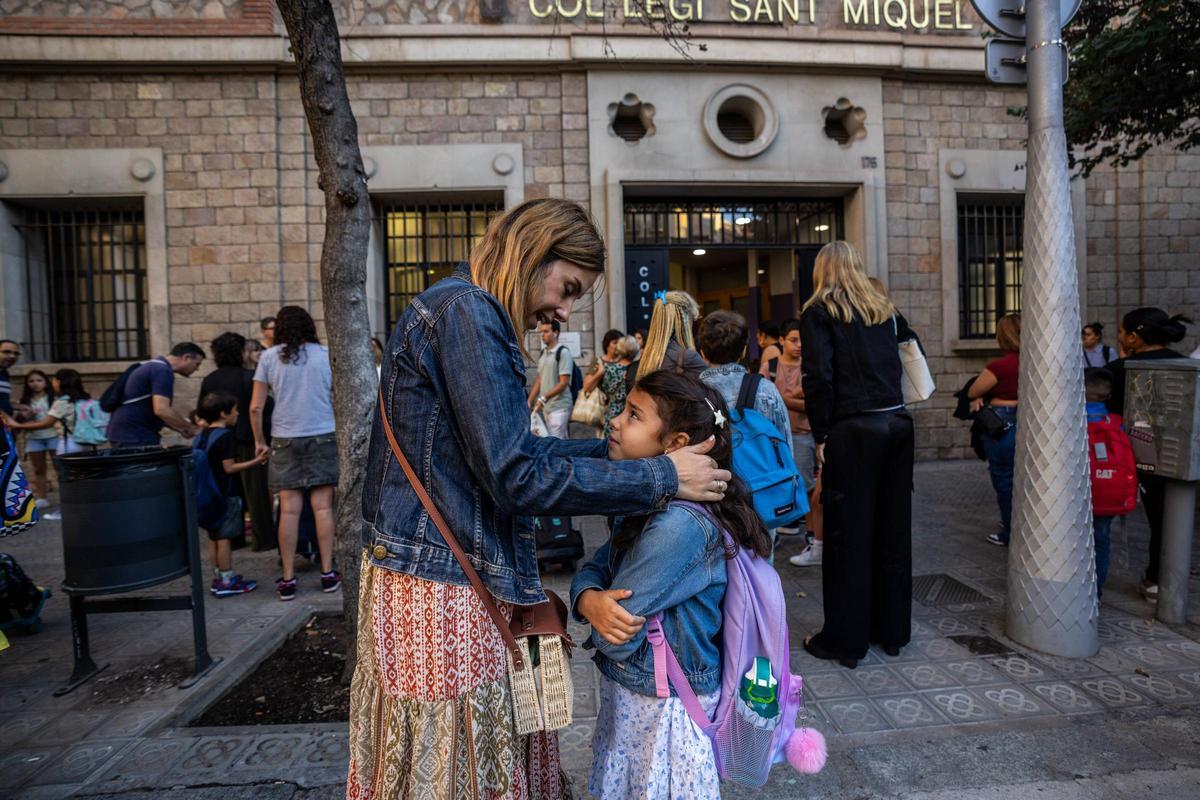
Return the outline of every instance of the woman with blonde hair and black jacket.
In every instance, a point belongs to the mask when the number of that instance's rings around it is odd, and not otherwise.
[[[805,649],[814,656],[854,668],[872,641],[893,657],[909,642],[911,607],[911,502],[914,450],[913,420],[903,403],[898,342],[917,338],[887,297],[869,283],[860,255],[851,244],[839,240],[823,247],[814,266],[814,293],[802,312],[802,383],[822,476],[825,545],[822,566],[825,623],[821,631],[805,640]]]

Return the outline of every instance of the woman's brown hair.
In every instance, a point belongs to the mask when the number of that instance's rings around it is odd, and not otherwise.
[[[495,296],[506,309],[520,346],[524,350],[523,330],[531,303],[550,264],[561,259],[588,271],[604,273],[607,255],[603,240],[587,211],[572,201],[554,198],[525,201],[494,220],[472,251],[469,262],[473,282]]]
[[[996,324],[996,338],[1000,347],[1006,351],[1020,353],[1021,315],[1014,313],[1003,316]]]

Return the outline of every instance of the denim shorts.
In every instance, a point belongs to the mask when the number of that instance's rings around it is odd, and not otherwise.
[[[59,436],[47,438],[36,438],[26,437],[25,450],[26,454],[40,452],[47,452],[54,453],[57,449],[59,441]]]
[[[272,437],[268,476],[269,487],[272,491],[295,490],[327,485],[336,485],[338,481],[338,456],[335,433],[328,433],[314,436],[290,438]]]
[[[244,526],[243,499],[238,496],[227,497],[226,513],[217,529],[205,529],[211,541],[230,540],[235,538],[244,533]]]

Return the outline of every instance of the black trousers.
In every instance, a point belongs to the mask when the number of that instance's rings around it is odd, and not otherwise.
[[[824,628],[816,637],[820,646],[843,658],[863,658],[870,642],[899,647],[909,643],[911,632],[911,516],[913,483],[914,433],[912,416],[904,410],[858,414],[835,422],[826,441],[822,496],[825,518],[823,563]]]
[[[1149,473],[1138,472],[1139,487],[1142,501],[1150,529],[1149,558],[1144,578],[1149,584],[1158,584],[1159,574],[1165,506],[1165,497],[1166,479]]]

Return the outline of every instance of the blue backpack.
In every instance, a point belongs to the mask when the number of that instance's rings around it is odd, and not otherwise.
[[[77,444],[99,446],[106,442],[106,431],[110,421],[110,414],[103,410],[99,401],[92,399],[82,399],[77,402],[75,408],[76,414],[74,427],[70,432],[71,437]]]
[[[228,432],[224,429],[210,429],[202,431],[193,441],[194,474],[193,479],[196,496],[197,520],[199,526],[209,530],[215,530],[219,528],[226,514],[228,501],[218,484],[216,476],[209,458],[209,453],[214,443]]]
[[[736,408],[731,410],[732,434],[732,471],[748,486],[755,509],[768,529],[794,524],[809,511],[807,489],[793,458],[790,445],[775,425],[753,407],[762,375],[755,373],[744,376],[739,392]]]
[[[575,402],[582,390],[583,384],[583,376],[580,369],[572,357],[572,372],[569,384],[569,388],[572,405]],[[566,346],[561,344],[555,353],[556,361],[560,356],[562,351]]]

